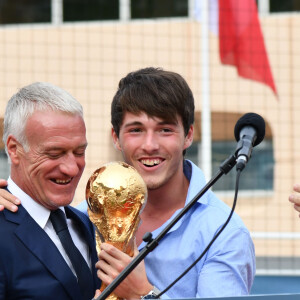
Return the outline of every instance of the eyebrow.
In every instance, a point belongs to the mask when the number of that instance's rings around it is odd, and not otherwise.
[[[124,124],[124,127],[136,126],[140,125],[138,126],[143,125],[141,122],[137,121],[134,121],[126,124]]]
[[[49,150],[53,151],[57,151],[64,150],[64,147],[46,147],[45,150],[47,151],[51,151]],[[88,145],[88,143],[84,143],[86,144],[82,144],[75,148],[76,149],[84,149],[82,148],[86,149]]]
[[[176,125],[179,123],[176,121],[163,121],[158,124],[160,125]]]
[[[142,126],[143,124],[142,122],[138,121],[135,121],[125,124],[124,125],[125,128],[133,126]],[[177,119],[176,121],[164,121],[158,122],[158,125],[177,125],[178,123]]]

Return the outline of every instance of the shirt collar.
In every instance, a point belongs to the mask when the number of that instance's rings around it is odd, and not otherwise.
[[[183,160],[183,170],[184,174],[188,180],[190,182],[192,175],[192,167],[191,162],[187,160]]]
[[[204,175],[201,169],[192,162],[188,160],[185,160],[186,166],[185,165],[185,169],[184,173],[188,179],[188,174],[190,174],[190,182],[186,200],[186,204],[190,202],[202,189],[205,186],[206,182]],[[208,190],[204,195],[197,200],[197,202],[203,204],[208,204],[209,192]],[[189,166],[189,170],[188,172],[187,166]]]
[[[38,203],[34,200],[28,195],[20,188],[18,186],[9,176],[8,180],[8,185],[7,187],[10,192],[15,196],[20,199],[21,199],[22,205],[30,215],[38,224],[40,227],[44,229],[50,215],[50,210]]]

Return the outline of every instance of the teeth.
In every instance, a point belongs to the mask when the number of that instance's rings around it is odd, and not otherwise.
[[[142,159],[141,162],[146,165],[151,166],[157,165],[162,161],[159,159]]]
[[[54,181],[58,184],[66,184],[70,182],[71,180],[72,179],[65,180],[61,180],[57,179]]]

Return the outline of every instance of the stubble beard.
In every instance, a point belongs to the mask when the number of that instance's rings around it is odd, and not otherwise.
[[[156,178],[152,179],[152,178],[147,179],[145,181],[148,191],[153,191],[158,189],[164,186],[169,180],[169,178],[162,178],[164,179]]]

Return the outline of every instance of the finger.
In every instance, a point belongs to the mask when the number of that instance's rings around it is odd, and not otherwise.
[[[106,270],[100,269],[97,270],[97,275],[98,277],[102,282],[103,283],[108,286],[108,285],[112,283],[112,282],[116,277],[118,275],[113,272],[115,271],[108,267],[111,271],[111,273],[110,273],[104,268]]]
[[[7,185],[7,181],[3,179],[0,179],[0,187],[6,187]]]
[[[124,253],[120,250],[112,245],[107,243],[102,243],[100,247],[101,250],[99,255],[101,255],[101,252],[103,252],[103,255],[108,255],[116,259],[117,260],[121,260],[128,256],[129,257],[128,255]]]
[[[99,258],[99,260],[103,260],[109,262],[110,262],[115,258],[112,255],[103,249],[102,248],[98,256]]]
[[[134,257],[136,257],[139,253],[139,252],[136,242],[136,238],[134,241]]]
[[[10,201],[5,200],[4,201],[2,197],[0,207],[0,211],[4,210],[5,209],[6,209],[12,212],[16,212],[18,210],[18,206],[15,206],[17,205],[11,203]]]
[[[111,255],[112,255],[118,251],[119,251],[119,250],[112,245],[106,242],[105,243],[101,243],[100,248],[100,249],[105,251]],[[116,249],[117,251],[115,251]]]
[[[294,203],[294,195],[293,194],[289,195],[289,196],[288,200],[293,203]]]
[[[98,261],[99,268],[108,274],[113,274],[113,276],[115,275],[116,271],[121,272],[124,268],[126,264],[126,260],[124,263],[124,261],[113,256],[108,253],[104,250],[103,249],[100,253],[99,258],[99,263]]]
[[[300,184],[296,183],[293,187],[293,190],[296,192],[300,192]]]
[[[113,278],[117,276],[117,273],[114,267],[115,261],[111,256],[107,256],[109,257],[105,259],[101,258],[95,265],[96,267],[100,272],[99,271],[98,276],[101,274],[101,278],[99,277],[102,281],[104,277],[102,276],[108,276],[111,278]],[[106,257],[105,255],[104,257]],[[108,280],[107,278],[106,280]]]
[[[0,204],[4,205],[6,209],[7,208],[8,209],[9,208],[5,206],[8,205],[10,203],[17,205],[20,205],[21,203],[20,199],[19,199],[15,196],[5,190],[1,189],[0,190]]]
[[[300,205],[294,204],[294,209],[299,212],[300,212]]]
[[[300,205],[300,197],[294,194],[291,194],[288,199],[289,199],[290,202],[295,204]]]
[[[100,296],[101,294],[100,290],[98,288],[95,293],[94,298],[96,300],[96,298]]]

